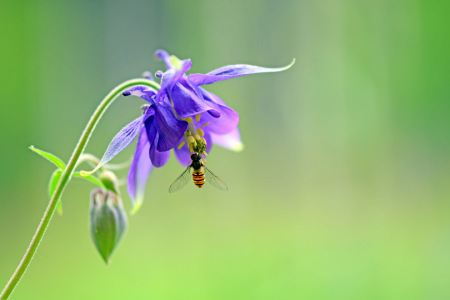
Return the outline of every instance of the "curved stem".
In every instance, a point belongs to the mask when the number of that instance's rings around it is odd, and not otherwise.
[[[77,166],[78,166],[84,162],[88,162],[91,167],[95,168],[95,167],[100,161],[101,160],[91,154],[82,154],[79,158],[78,163],[77,161]]]
[[[43,217],[34,235],[26,252],[11,278],[0,296],[0,300],[8,299],[10,295],[22,277],[26,270],[34,255],[55,211],[55,209],[65,187],[71,178],[78,161],[84,150],[93,131],[101,118],[103,114],[116,97],[124,90],[133,86],[140,85],[144,85],[156,89],[160,88],[158,84],[152,81],[144,79],[134,79],[125,82],[119,85],[110,92],[102,101],[90,119],[68,163],[66,168],[62,174],[56,190],[51,198]]]
[[[81,163],[86,162],[88,162],[92,168],[94,168],[99,164],[101,160],[93,155],[91,154],[82,154],[79,159],[77,165],[78,167]],[[115,164],[104,164],[102,168],[110,170],[120,170],[126,168],[130,166],[132,161],[130,158],[129,160],[121,163]]]

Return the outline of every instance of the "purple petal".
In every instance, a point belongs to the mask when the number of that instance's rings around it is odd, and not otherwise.
[[[167,112],[168,107],[164,105],[152,105],[155,109],[155,114],[150,116],[145,122],[146,133],[151,145],[149,151],[149,156],[152,163],[155,167],[160,167],[164,165],[169,158],[170,154],[169,149],[166,151],[159,151],[158,146],[160,144],[167,145],[168,142],[171,142],[170,139],[178,139],[178,142],[182,137],[187,127],[187,123],[187,122],[176,119],[171,111]],[[182,132],[180,137],[173,137],[180,133],[176,132],[169,132],[172,130],[178,125],[176,124],[172,127],[166,123],[166,119],[164,114],[168,115],[168,119],[177,123],[186,123],[179,131]],[[163,124],[165,129],[164,134],[160,129],[161,124]],[[167,138],[163,141],[162,138]],[[159,118],[160,122],[158,123]]]
[[[167,71],[163,73],[161,83],[161,87],[159,91],[158,92],[158,96],[160,96],[164,94],[165,93],[169,93],[169,95],[173,87],[183,76],[190,69],[192,65],[192,63],[190,59],[189,59],[182,61],[181,69],[171,68],[167,70]]]
[[[140,207],[142,203],[144,198],[145,186],[149,175],[153,167],[150,160],[149,156],[149,152],[150,144],[145,130],[142,130],[138,141],[136,150],[133,161],[130,168],[128,175],[127,185],[128,191],[133,203],[133,212],[136,212]]]
[[[186,142],[181,149],[178,149],[178,147],[174,148],[175,155],[180,164],[186,167],[189,166],[190,160],[191,160],[190,157],[191,154],[188,146]]]
[[[207,147],[206,153],[209,153],[211,150],[213,145],[213,141],[212,136],[209,132],[205,132],[205,133],[204,137],[206,141]]]
[[[142,78],[143,77],[149,80],[154,81],[154,79],[151,73],[152,72],[146,71],[142,74]]]
[[[154,143],[151,143],[149,151],[150,160],[155,167],[160,167],[164,166],[167,162],[170,156],[170,151],[166,151],[162,152],[158,151],[156,145],[158,141],[159,137],[159,133],[158,133]]]
[[[147,101],[151,101],[150,100],[153,96],[157,94],[157,92],[155,89],[145,86],[141,86],[137,85],[139,86],[134,86],[126,90],[122,93],[125,97],[126,96],[132,95],[140,97]]]
[[[131,143],[136,137],[142,129],[143,125],[144,116],[141,116],[123,128],[113,139],[109,145],[105,153],[97,167],[90,173],[92,173],[99,169],[102,166],[108,162],[113,158],[119,153],[131,144]]]
[[[257,66],[249,65],[231,65],[220,68],[210,72],[207,74],[192,74],[188,76],[189,80],[190,80],[196,85],[210,84],[215,82],[229,79],[245,75],[248,75],[257,73],[278,72],[286,70],[290,68],[294,64],[295,60],[293,60],[291,64],[285,67],[279,68],[266,68]]]
[[[178,68],[173,67],[167,70],[162,76],[161,88],[156,97],[158,103],[165,102],[170,103],[174,108],[180,118],[187,118],[204,112],[209,111],[211,115],[217,117],[221,114],[207,105],[203,100],[201,93],[196,85],[190,83],[185,74],[191,67],[192,62],[188,59],[180,62],[180,67]]]
[[[203,124],[209,121],[209,125],[206,126],[205,129],[216,134],[225,134],[230,132],[236,128],[239,122],[239,115],[232,109],[227,106],[220,98],[213,94],[202,89],[200,89],[203,95],[203,97],[208,106],[220,112],[220,117],[216,118],[208,114],[203,114],[201,117],[201,123]]]
[[[221,113],[213,107],[210,107],[204,100],[201,92],[198,87],[192,84],[185,78],[181,78],[178,83],[174,86],[169,94],[174,106],[174,108],[180,118],[185,118],[194,116],[202,113],[208,111],[212,116],[219,117]]]
[[[160,152],[166,152],[179,145],[180,141],[184,135],[188,125],[187,121],[183,121],[176,118],[173,112],[171,107],[163,103],[159,105],[155,105],[155,112],[154,125],[158,133],[157,150]]]
[[[147,120],[151,119],[155,114],[155,105],[153,104],[149,104],[151,105],[144,105],[140,108],[143,110],[144,116],[144,125],[148,122]]]
[[[238,152],[243,150],[243,145],[241,141],[240,134],[238,128],[236,127],[233,131],[229,133],[224,135],[220,135],[212,133],[211,134],[212,139],[213,143],[217,144],[228,149]]]
[[[170,60],[170,57],[168,53],[164,50],[163,50],[160,49],[155,52],[155,56],[157,59],[161,59],[166,65],[168,69],[173,68],[173,66]]]

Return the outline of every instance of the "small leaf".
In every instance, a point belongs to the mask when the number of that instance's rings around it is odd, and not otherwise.
[[[78,178],[85,179],[95,184],[101,188],[106,189],[105,185],[103,184],[101,180],[94,176],[90,175],[85,176],[77,172],[78,173],[74,173],[73,176]]]
[[[59,168],[59,169],[64,170],[66,166],[65,165],[63,161],[59,158],[52,154],[38,149],[33,146],[31,146],[28,148],[46,159],[51,162]]]
[[[49,184],[49,192],[50,198],[52,197],[55,191],[60,179],[62,174],[62,170],[61,169],[57,169],[52,175]],[[56,209],[58,213],[58,214],[62,215],[62,203],[61,199],[59,199]]]

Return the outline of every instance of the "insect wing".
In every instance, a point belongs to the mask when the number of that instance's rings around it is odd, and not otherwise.
[[[186,185],[190,178],[190,172],[191,166],[187,167],[185,171],[173,182],[169,188],[169,193],[173,193],[181,189]]]
[[[215,187],[225,191],[229,189],[228,188],[226,184],[218,177],[207,168],[204,165],[204,171],[206,179],[208,182],[209,183]]]

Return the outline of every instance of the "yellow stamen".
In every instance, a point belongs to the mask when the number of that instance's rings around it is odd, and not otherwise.
[[[204,123],[200,128],[202,128],[208,125],[210,123],[208,122]]]
[[[185,142],[186,141],[183,141],[179,144],[178,149],[180,149],[184,146]]]
[[[190,152],[194,152],[193,150],[197,148],[197,143],[194,137],[193,136],[189,136],[185,138],[187,139],[186,140],[188,144],[188,146],[190,150]]]
[[[193,123],[193,121],[191,117],[187,117],[187,118],[182,119],[186,121],[189,123]]]
[[[196,152],[202,154],[207,150],[206,140],[198,135],[194,135],[193,137],[196,141],[196,143],[194,147],[193,146],[194,152]]]
[[[204,136],[204,131],[200,128],[198,128],[197,131],[200,136]]]
[[[195,116],[195,119],[197,123],[200,121],[201,115],[202,114],[199,114]]]
[[[188,136],[187,135],[186,140],[188,143],[189,144],[195,143],[195,140],[193,136]]]

